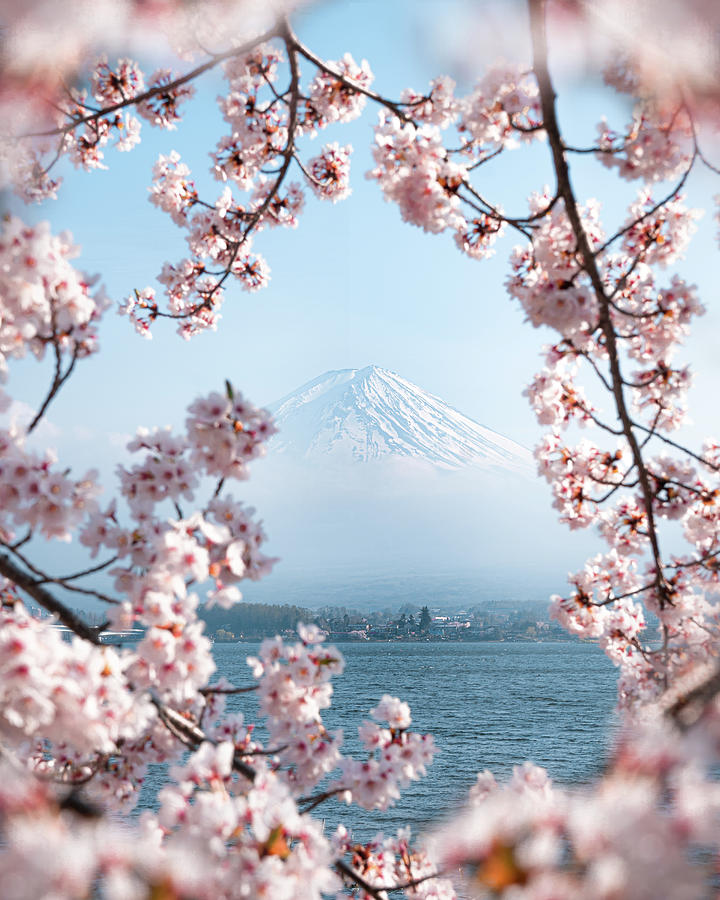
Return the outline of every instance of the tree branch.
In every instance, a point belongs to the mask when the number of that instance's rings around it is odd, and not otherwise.
[[[78,616],[57,599],[39,582],[21,569],[5,554],[0,554],[0,573],[10,580],[49,612],[57,616],[59,620],[77,635],[97,645],[101,644],[99,629],[88,625]]]
[[[565,156],[565,149],[558,122],[555,106],[556,95],[548,67],[545,16],[546,0],[529,0],[533,54],[533,65],[538,83],[545,127],[552,155],[557,181],[557,190],[564,200],[565,210],[577,242],[577,249],[582,262],[582,267],[589,277],[600,307],[599,326],[604,336],[611,376],[611,387],[618,417],[631,450],[638,473],[648,524],[648,537],[650,542],[657,587],[661,606],[667,602],[667,593],[652,505],[652,491],[642,455],[625,401],[616,336],[610,313],[611,309],[597,264],[597,253],[593,251],[582,223],[570,177],[569,166]]]
[[[280,25],[276,24],[271,29],[256,37],[226,51],[212,55],[211,59],[191,70],[184,75],[166,84],[158,85],[132,97],[98,110],[86,116],[72,119],[66,126],[45,131],[25,134],[20,138],[44,137],[67,134],[82,125],[95,122],[99,119],[125,108],[139,104],[159,94],[171,92],[210,70],[219,64],[231,58],[245,54],[259,45],[278,36]]]
[[[77,346],[74,347],[70,363],[64,374],[61,370],[61,352],[58,338],[56,334],[53,334],[53,343],[55,354],[55,372],[52,384],[39,410],[27,428],[27,434],[31,433],[39,423],[50,404],[74,369],[77,359]]]

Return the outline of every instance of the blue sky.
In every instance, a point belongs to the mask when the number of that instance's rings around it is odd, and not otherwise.
[[[461,256],[448,235],[431,236],[401,222],[397,208],[385,203],[376,185],[365,180],[376,112],[370,105],[360,121],[325,132],[321,138],[353,144],[353,196],[335,206],[309,198],[298,230],[261,234],[254,246],[267,257],[273,274],[269,288],[251,296],[233,287],[228,294],[219,331],[182,343],[168,322],[156,324],[152,343],[137,339],[126,321],[110,313],[102,329],[103,354],[85,364],[53,413],[66,423],[84,420],[89,406],[109,409],[114,431],[128,431],[138,423],[177,418],[188,399],[219,384],[227,376],[257,402],[270,402],[324,370],[377,364],[399,372],[485,424],[531,446],[538,432],[520,392],[537,367],[540,347],[550,337],[523,324],[523,313],[503,293],[508,254],[516,238],[505,238],[492,261],[476,262]],[[215,77],[206,80],[178,131],[167,133],[144,127],[142,144],[128,155],[107,150],[109,170],[86,174],[67,169],[60,199],[29,211],[32,217],[50,218],[56,228],[69,228],[83,249],[79,264],[89,272],[100,272],[112,298],[118,300],[134,288],[152,284],[164,260],[174,261],[186,254],[181,232],[146,200],[151,168],[158,154],[176,148],[211,197],[220,192],[209,174],[208,152],[225,129],[213,101],[222,83]],[[424,87],[430,78],[448,68],[447,49],[463,28],[452,29],[453,16],[436,14],[464,4],[346,1],[313,8],[297,21],[297,31],[318,53],[333,60],[347,50],[370,61],[379,91],[395,97],[404,86]],[[552,181],[544,146],[515,151],[480,175],[481,188],[511,209],[521,209],[528,191]],[[615,99],[581,82],[560,97],[566,131],[587,144],[600,114],[626,114]],[[600,195],[612,219],[622,218],[622,202],[633,190],[582,159],[574,165],[583,192]],[[693,278],[705,274],[704,297],[709,304],[718,297],[707,260],[715,231],[707,216],[694,251]],[[30,364],[10,386],[30,402],[43,391],[36,364]],[[690,351],[717,377],[714,347],[697,338]],[[700,203],[716,188],[702,178],[696,188]],[[317,153],[318,139],[305,143],[307,156]],[[437,21],[443,22],[443,42],[436,41]],[[466,57],[460,75],[471,68]],[[478,72],[487,60],[477,59]]]
[[[336,206],[309,198],[298,230],[260,234],[254,246],[269,262],[273,276],[269,288],[250,296],[233,286],[228,292],[219,329],[184,343],[170,322],[157,322],[151,343],[136,337],[128,321],[109,311],[101,331],[102,353],[82,364],[49,414],[61,431],[53,436],[59,444],[74,443],[78,460],[113,459],[120,437],[141,425],[179,423],[185,407],[196,395],[220,388],[227,377],[254,402],[269,403],[326,370],[375,364],[392,369],[489,427],[531,447],[540,433],[521,392],[539,365],[540,349],[552,337],[523,324],[523,312],[503,293],[513,236],[499,243],[496,257],[479,263],[461,255],[448,235],[431,236],[402,222],[397,208],[385,203],[377,186],[363,177],[371,165],[370,146],[377,111],[369,104],[361,121],[335,128],[303,146],[310,157],[326,139],[354,145],[352,197]],[[190,166],[201,191],[216,197],[220,186],[210,178],[208,152],[225,130],[214,100],[222,82],[213,75],[199,85],[199,92],[177,132],[160,132],[144,126],[142,144],[128,155],[107,150],[108,171],[86,174],[67,169],[59,200],[21,212],[29,219],[49,218],[57,231],[67,227],[83,249],[78,266],[100,274],[113,300],[152,283],[164,260],[176,261],[186,254],[183,235],[146,197],[156,156],[176,148]],[[433,76],[449,71],[468,87],[498,49],[516,53],[512,38],[505,47],[495,19],[463,18],[467,8],[482,9],[463,2],[348,1],[320,4],[296,19],[297,32],[319,55],[336,60],[346,51],[371,62],[377,91],[395,97],[404,86],[422,89]],[[716,430],[720,369],[716,348],[720,310],[714,260],[715,224],[706,214],[684,270],[699,283],[710,314],[700,322],[684,356],[702,373],[695,396],[693,440]],[[483,191],[510,210],[522,210],[526,194],[552,180],[546,148],[542,145],[508,154],[479,176]],[[593,140],[595,124],[604,113],[623,123],[628,113],[621,101],[580,77],[561,85],[560,116],[569,138],[585,144]],[[624,218],[623,205],[634,197],[634,187],[619,182],[588,159],[572,163],[580,194],[602,198],[609,229]],[[51,368],[29,361],[13,366],[9,391],[34,406],[44,392]],[[690,203],[703,204],[719,187],[703,175],[692,183]],[[463,47],[462,59],[451,62],[453,47]]]

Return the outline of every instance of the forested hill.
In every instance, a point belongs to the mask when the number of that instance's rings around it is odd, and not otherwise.
[[[216,635],[216,639],[230,639],[231,634],[237,638],[255,638],[282,632],[288,629],[295,630],[298,622],[312,622],[316,616],[310,610],[292,605],[276,605],[256,603],[241,603],[227,610],[217,607],[208,610],[204,608],[200,608],[200,616],[206,623],[206,633]]]

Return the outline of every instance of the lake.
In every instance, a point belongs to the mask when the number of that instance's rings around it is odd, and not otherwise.
[[[390,833],[409,823],[417,833],[461,801],[477,772],[489,768],[498,779],[510,775],[513,766],[529,759],[547,769],[554,781],[577,784],[599,772],[606,756],[616,694],[616,670],[596,645],[572,642],[552,643],[392,643],[349,643],[338,646],[347,661],[344,674],[334,680],[334,704],[323,716],[328,729],[344,728],[346,753],[360,753],[355,729],[385,692],[395,695],[411,704],[414,729],[432,733],[440,750],[426,778],[406,790],[400,804],[384,813],[370,813],[330,800],[315,812],[330,828],[340,821],[352,826],[358,837],[368,837],[380,830]],[[257,652],[258,643],[214,644],[218,672],[239,686],[252,683],[246,657]],[[230,697],[227,708],[244,710],[249,721],[255,721],[256,700],[253,694]],[[155,771],[148,780],[145,796],[149,799],[163,773]]]

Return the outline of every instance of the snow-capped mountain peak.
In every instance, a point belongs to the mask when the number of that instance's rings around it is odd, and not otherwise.
[[[360,462],[394,457],[421,460],[443,469],[456,469],[472,466],[528,471],[532,465],[531,455],[524,447],[470,419],[444,402],[393,372],[376,366],[360,369],[348,369],[326,372],[270,406],[280,431],[271,444],[271,453],[285,453],[309,459],[348,459]]]

